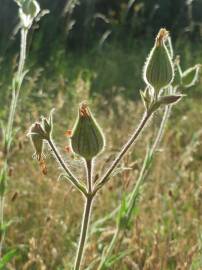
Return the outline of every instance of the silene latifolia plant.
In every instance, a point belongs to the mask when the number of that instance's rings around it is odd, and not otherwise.
[[[6,124],[2,123],[2,129],[3,139],[2,143],[3,155],[3,165],[0,171],[0,232],[0,251],[1,267],[4,267],[4,257],[2,257],[2,252],[5,236],[6,228],[9,226],[10,222],[4,222],[4,215],[5,199],[7,183],[9,178],[9,159],[12,154],[11,146],[16,132],[13,127],[20,92],[23,81],[27,71],[24,69],[26,57],[27,39],[28,33],[34,21],[40,14],[40,7],[36,0],[15,0],[19,8],[19,20],[20,18],[19,29],[21,34],[20,47],[19,63],[18,64],[17,72],[14,74],[12,82],[12,94],[11,103],[10,107],[8,120]],[[5,261],[8,261],[8,258],[15,254],[12,250],[5,254]]]
[[[191,69],[184,73],[179,68],[179,61],[174,62],[172,49],[169,34],[166,29],[160,29],[155,41],[155,43],[146,61],[144,69],[143,76],[146,86],[145,90],[141,91],[141,95],[145,110],[142,118],[138,126],[134,131],[128,141],[124,144],[114,160],[109,166],[106,171],[95,183],[92,181],[93,177],[96,158],[105,148],[105,137],[99,125],[95,119],[87,103],[83,102],[79,105],[78,114],[74,127],[70,136],[70,144],[72,151],[83,159],[86,172],[86,180],[85,185],[78,177],[74,175],[69,166],[64,160],[57,148],[52,137],[53,126],[52,111],[50,114],[49,119],[43,118],[41,122],[36,122],[31,126],[28,134],[35,150],[35,155],[40,163],[44,160],[43,152],[44,142],[48,142],[47,143],[56,160],[60,165],[69,181],[83,196],[85,203],[81,227],[80,237],[74,264],[74,270],[81,270],[82,262],[91,214],[93,204],[98,193],[111,178],[115,170],[123,158],[139,137],[146,126],[148,122],[159,108],[167,108],[176,103],[181,99],[183,95],[177,92],[178,87],[172,87],[172,83],[175,83],[176,65],[178,69],[178,81],[176,85],[181,85],[185,80],[187,86],[193,83],[196,78],[198,71],[198,67]],[[115,234],[107,252],[104,252],[97,269],[106,269],[106,260],[113,250],[114,245],[118,234]],[[127,202],[123,220],[127,223],[127,218],[129,218],[132,212],[133,202],[133,195],[137,194],[137,186],[129,196]],[[161,134],[158,134],[156,144],[157,145]],[[137,182],[139,188],[142,177]],[[143,169],[142,176],[146,172]],[[165,121],[165,114],[162,121]],[[118,225],[118,231],[121,228]],[[163,129],[161,126],[161,133]],[[166,110],[166,114],[169,112]]]

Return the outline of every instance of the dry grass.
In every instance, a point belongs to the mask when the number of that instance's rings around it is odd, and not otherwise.
[[[201,169],[202,149],[200,144],[202,137],[202,112],[200,100],[187,98],[173,112],[162,143],[143,188],[135,219],[131,227],[125,235],[123,244],[116,249],[126,251],[132,249],[132,253],[116,264],[113,269],[127,270],[131,269],[148,270],[172,269],[185,270],[191,269],[196,270],[202,269],[202,263],[200,258],[202,241],[200,237],[202,208],[201,209],[202,187],[202,173]],[[12,175],[6,199],[6,220],[13,216],[13,223],[8,230],[6,240],[6,247],[20,247],[20,255],[11,262],[7,269],[55,270],[70,269],[75,254],[80,225],[80,220],[83,209],[80,195],[71,188],[70,184],[58,179],[60,168],[56,169],[50,152],[46,151],[48,172],[46,176],[42,175],[37,162],[32,160],[32,149],[24,133],[32,121],[38,118],[35,108],[30,107],[28,112],[17,119],[26,123],[24,130],[18,136],[20,143],[16,144],[12,161]],[[160,112],[154,118],[147,128],[142,139],[138,142],[134,151],[130,152],[122,164],[132,168],[115,176],[109,184],[100,192],[94,205],[93,222],[110,212],[121,202],[121,196],[126,192],[130,191],[136,180],[145,152],[145,147],[152,139],[157,130],[160,119]],[[143,109],[141,104],[127,101],[120,97],[116,98],[112,109],[110,104],[98,97],[94,104],[94,110],[99,121],[104,129],[107,139],[107,147],[105,153],[98,158],[109,162],[106,157],[111,153],[111,158],[135,126],[140,118]],[[76,173],[82,172],[82,163],[70,154],[63,151],[67,143],[64,132],[67,128],[71,128],[76,111],[75,105],[81,100],[75,98],[74,102],[65,100],[63,105],[63,94],[59,93],[55,104],[58,109],[55,115],[55,140]],[[100,254],[102,249],[108,242],[115,227],[115,219],[105,224],[104,232],[94,234],[88,243],[86,254],[86,265]],[[80,97],[87,96],[88,88],[80,79],[76,86]],[[98,171],[103,170],[98,160]],[[85,88],[85,94],[81,90]]]

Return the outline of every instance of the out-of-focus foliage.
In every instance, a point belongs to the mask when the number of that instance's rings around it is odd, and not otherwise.
[[[202,1],[200,0],[122,0],[88,0],[84,1],[74,0],[59,0],[55,1],[49,0],[40,0],[39,3],[43,9],[49,9],[51,13],[43,21],[40,26],[40,33],[37,34],[37,38],[34,43],[35,49],[40,49],[40,53],[43,53],[43,57],[48,56],[50,49],[59,45],[66,48],[76,48],[80,50],[91,46],[99,41],[100,44],[109,39],[117,39],[120,41],[128,40],[129,37],[136,38],[144,38],[145,36],[152,35],[157,32],[159,28],[163,26],[169,29],[173,33],[175,37],[187,36],[192,39],[196,39],[202,35]],[[1,49],[5,49],[8,38],[13,36],[13,30],[18,21],[16,16],[17,8],[14,1],[1,0],[0,17],[0,35],[1,41],[0,43]]]
[[[202,35],[202,0],[196,0],[123,0],[59,0],[55,1],[49,0],[38,0],[42,9],[49,9],[50,12],[40,23],[36,22],[29,36],[28,49],[30,65],[34,65],[42,67],[40,81],[41,83],[45,75],[57,81],[60,75],[70,82],[76,78],[80,72],[91,72],[92,92],[102,92],[108,99],[118,92],[133,98],[143,85],[141,78],[143,62],[150,46],[152,46],[151,41],[161,26],[171,30],[176,52],[184,55],[182,64],[192,63],[193,58],[200,57],[200,51],[197,47]],[[17,6],[14,0],[1,0],[0,17],[0,89],[11,76],[16,67],[16,54],[19,48],[19,44]],[[1,101],[5,98],[6,89],[0,92]],[[185,52],[180,51],[183,46]],[[37,85],[37,91],[41,91]],[[198,40],[199,42],[191,42]]]

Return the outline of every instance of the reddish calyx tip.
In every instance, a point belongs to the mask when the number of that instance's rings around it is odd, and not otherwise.
[[[35,122],[32,126],[32,128],[31,126],[32,131],[38,130],[42,127],[41,126],[39,122]]]
[[[162,46],[163,42],[168,38],[169,34],[169,33],[165,28],[161,28],[158,33],[156,39],[156,46]]]
[[[88,108],[88,106],[86,102],[82,102],[80,105],[79,110],[79,115],[82,117],[86,117],[90,116],[90,112]]]

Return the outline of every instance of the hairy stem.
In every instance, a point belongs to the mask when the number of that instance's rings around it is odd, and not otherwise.
[[[162,120],[160,126],[158,133],[154,142],[151,150],[151,154],[153,155],[157,149],[160,143],[163,136],[164,132],[168,119],[169,118],[172,106],[173,105],[168,105],[167,107],[166,105],[164,112]]]
[[[129,200],[128,205],[127,222],[129,222],[131,218],[132,212],[134,208],[137,196],[140,188],[150,168],[152,159],[162,139],[166,125],[170,115],[172,105],[167,105],[169,106],[166,106],[164,111],[163,116],[157,135],[153,144],[150,150],[149,149],[145,156],[145,157],[139,176],[135,186],[132,192]]]
[[[90,219],[91,211],[92,206],[93,198],[92,196],[88,196],[86,199],[84,212],[83,217],[81,230],[80,234],[80,238],[78,246],[76,258],[75,263],[74,270],[79,270],[81,266],[82,259],[85,247],[85,244],[87,236],[89,223]]]
[[[152,116],[152,113],[145,113],[138,127],[134,132],[131,137],[128,141],[124,146],[122,150],[121,150],[116,158],[113,162],[111,166],[109,167],[107,171],[102,178],[98,184],[95,188],[94,192],[96,193],[104,184],[108,181],[111,174],[114,170],[120,161],[137,139],[141,132],[143,130],[151,116]]]
[[[10,153],[10,149],[13,133],[13,124],[15,116],[17,105],[23,79],[23,73],[25,62],[26,56],[26,52],[27,40],[28,30],[22,27],[21,32],[21,44],[19,61],[17,73],[14,78],[15,83],[13,84],[12,93],[12,98],[10,108],[8,121],[5,134],[4,143],[5,143],[4,148],[4,165],[7,167],[9,155]],[[0,206],[1,212],[0,219],[1,229],[3,228],[4,222],[4,203],[5,199],[3,195],[0,201]],[[0,258],[2,257],[2,253],[3,245],[5,238],[5,230],[3,230],[0,242]],[[18,82],[16,85],[16,81]]]
[[[70,170],[66,165],[59,152],[51,138],[48,141],[48,143],[55,156],[56,159],[63,169],[67,175],[69,180],[82,194],[87,195],[87,193],[86,189],[73,174]]]
[[[93,199],[95,195],[92,194],[92,180],[93,166],[93,161],[92,159],[90,160],[85,160],[86,164],[87,185],[88,187],[88,194],[85,199],[85,206],[82,223],[80,235],[79,246],[78,244],[77,254],[75,262],[74,270],[79,270],[81,265],[83,255],[85,248],[85,244],[87,236],[89,223],[91,214],[91,211]]]
[[[87,179],[88,191],[91,195],[92,191],[92,170],[93,160],[91,159],[92,160],[88,160],[84,161],[86,162],[86,169]]]
[[[13,88],[12,91],[13,91],[9,117],[8,122],[6,133],[7,138],[10,138],[12,135],[12,131],[15,114],[19,96],[20,91],[23,77],[23,72],[25,63],[26,55],[27,40],[28,30],[23,28],[21,30],[21,45],[19,63],[17,73],[15,77],[15,79],[18,83],[17,84],[15,83]],[[10,146],[10,145],[9,144],[7,151],[8,153]]]
[[[143,165],[142,166],[138,179],[132,192],[127,197],[127,212],[125,221],[125,225],[127,228],[127,226],[130,221],[132,214],[136,201],[139,190],[148,172],[151,165],[151,159],[153,156],[159,145],[163,135],[165,127],[169,117],[171,109],[171,105],[167,106],[166,106],[160,126],[160,127],[154,142],[150,150],[146,153]],[[107,259],[112,253],[115,246],[115,244],[121,231],[120,228],[119,224],[117,224],[116,232],[114,234],[110,243],[109,247],[105,253],[103,255],[101,261],[99,265],[98,270],[102,270]],[[113,211],[113,213],[117,213],[120,207],[119,207]],[[149,162],[148,164],[148,160],[149,158]]]

